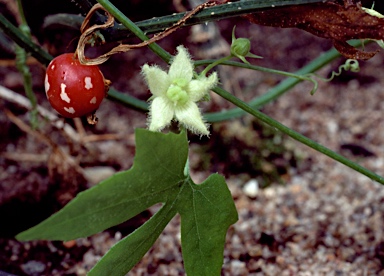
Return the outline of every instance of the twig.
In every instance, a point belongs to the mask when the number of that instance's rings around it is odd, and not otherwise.
[[[106,140],[115,140],[126,139],[120,134],[114,134],[92,135],[86,135],[85,131],[81,124],[81,121],[75,119],[75,124],[79,131],[76,131],[72,126],[68,124],[53,113],[38,104],[37,109],[41,116],[49,120],[52,125],[58,129],[63,130],[64,132],[72,141],[83,144],[83,143],[96,142]],[[29,100],[25,97],[7,88],[0,85],[0,97],[10,102],[12,102],[29,110],[31,109],[31,104]]]
[[[73,141],[78,142],[81,140],[78,134],[70,125],[65,123],[64,121],[59,119],[58,116],[39,105],[38,104],[37,109],[39,114],[43,117],[49,120],[52,124],[54,126],[59,129],[62,129]],[[8,101],[19,105],[27,109],[27,110],[31,110],[31,104],[29,100],[25,97],[7,88],[0,85],[0,97]]]
[[[27,162],[40,163],[44,163],[48,161],[49,155],[47,154],[38,153],[38,154],[27,153],[9,152],[3,152],[5,153],[1,153],[1,157],[6,158],[6,159],[18,162]]]
[[[123,139],[128,140],[128,138],[121,134],[116,134],[110,133],[112,134],[103,134],[91,135],[87,135],[82,137],[82,142],[85,143],[96,142],[100,141],[115,140],[119,140]]]
[[[25,123],[19,118],[10,111],[6,109],[5,112],[6,115],[10,121],[11,121],[15,124],[23,131],[29,134],[53,148],[57,147],[55,143],[48,137],[42,133],[36,130],[33,130],[30,126]]]
[[[34,130],[28,125],[10,111],[5,109],[5,113],[9,120],[15,124],[22,130],[30,135],[35,137],[46,144],[51,148],[51,153],[48,158],[47,162],[49,174],[52,179],[56,173],[66,181],[70,180],[68,178],[72,177],[71,171],[79,174],[84,177],[84,173],[82,168],[74,158],[65,152],[49,137],[42,133],[37,130]]]

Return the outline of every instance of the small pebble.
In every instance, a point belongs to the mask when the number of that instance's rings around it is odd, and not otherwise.
[[[39,275],[46,269],[46,265],[41,262],[35,261],[36,260],[31,260],[26,263],[21,265],[21,269],[28,275]]]
[[[248,196],[249,197],[253,198],[257,196],[259,189],[259,184],[257,180],[255,179],[251,179],[244,185],[243,190],[244,194]]]

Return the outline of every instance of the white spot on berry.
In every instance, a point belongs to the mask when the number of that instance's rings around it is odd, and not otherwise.
[[[51,70],[54,70],[55,66],[56,65],[52,65],[51,68]]]
[[[66,108],[68,107],[64,107],[64,110],[69,113],[72,114],[76,113],[75,112],[75,109],[72,107]]]
[[[70,98],[69,98],[67,93],[65,91],[66,85],[63,83],[61,83],[61,91],[60,96],[62,100],[68,103],[72,102],[71,101]]]
[[[88,90],[92,88],[93,88],[92,80],[91,77],[85,77],[84,82],[85,80],[85,88]]]
[[[50,85],[49,83],[48,76],[46,73],[44,82],[45,90],[47,96],[48,98],[48,93],[47,95],[49,88],[50,90]]]
[[[94,96],[90,101],[91,104],[96,104],[97,102],[97,98]]]

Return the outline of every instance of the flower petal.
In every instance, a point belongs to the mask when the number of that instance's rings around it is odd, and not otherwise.
[[[174,107],[172,103],[165,97],[156,97],[151,103],[150,107],[149,108],[149,115],[148,120],[149,130],[154,131],[160,131],[170,124],[172,119],[173,119],[174,113]]]
[[[198,107],[195,103],[191,101],[181,107],[177,107],[175,110],[175,116],[178,121],[185,127],[191,131],[196,134],[207,135],[209,135],[208,126],[209,125],[205,124],[201,115],[200,111]]]
[[[171,80],[177,79],[180,78],[186,79],[188,81],[192,80],[194,66],[192,62],[189,54],[187,50],[182,46],[178,46],[177,48],[178,52],[171,62],[171,65],[169,69],[169,73],[168,74]]]
[[[142,73],[148,86],[150,90],[153,95],[158,96],[165,95],[165,94],[171,83],[171,82],[167,73],[158,67],[156,66],[150,66],[146,63],[142,68]]]
[[[207,94],[210,90],[211,89],[217,85],[218,79],[216,71],[207,78],[208,77],[200,77],[199,79],[193,80],[189,83],[187,90],[191,101],[196,102],[198,101]]]

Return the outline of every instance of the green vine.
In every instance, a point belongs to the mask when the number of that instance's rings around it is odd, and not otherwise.
[[[240,100],[239,99],[223,89],[219,87],[217,87],[212,90],[225,99],[234,104],[249,114],[269,125],[286,134],[301,143],[306,145],[319,152],[341,163],[362,174],[379,183],[384,185],[384,178],[352,161],[321,145],[299,133],[273,119],[254,108],[248,104]]]
[[[32,77],[31,73],[27,64],[26,65],[28,55],[26,51],[21,47],[17,45],[15,50],[16,56],[16,64],[17,68],[22,75],[24,80],[24,86],[25,92],[31,104],[32,109],[31,110],[31,116],[30,121],[33,128],[38,128],[38,119],[37,100],[32,88]],[[20,16],[21,20],[21,23],[19,27],[20,31],[31,41],[31,35],[30,30],[25,18],[24,13],[21,2],[21,0],[17,1]]]
[[[38,45],[36,44],[26,35],[19,29],[16,27],[0,13],[0,28],[14,41],[21,47],[28,52],[40,62],[46,65],[54,58]]]

